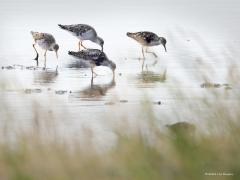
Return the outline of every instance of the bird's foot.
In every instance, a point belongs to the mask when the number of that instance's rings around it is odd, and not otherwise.
[[[86,49],[88,49],[86,47],[82,45],[83,48]]]
[[[32,60],[34,60],[38,61],[39,55],[37,54],[35,58]]]
[[[36,62],[36,66],[38,66],[39,65],[38,56],[32,60],[35,60]]]

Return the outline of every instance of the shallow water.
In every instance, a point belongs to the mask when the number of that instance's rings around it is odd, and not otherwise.
[[[153,112],[158,119],[161,126],[178,121],[186,121],[201,125],[199,121],[185,105],[190,104],[193,108],[197,108],[201,97],[208,96],[209,88],[203,88],[206,77],[211,82],[217,84],[212,89],[223,94],[227,91],[239,91],[239,84],[231,84],[227,78],[228,68],[234,63],[235,69],[239,70],[238,60],[240,51],[238,47],[240,43],[238,22],[240,17],[239,9],[240,3],[234,0],[226,1],[191,1],[185,0],[180,3],[174,0],[166,2],[153,0],[144,2],[134,1],[129,2],[123,1],[115,3],[111,1],[101,1],[102,5],[98,6],[92,1],[80,4],[86,8],[80,11],[75,7],[79,4],[74,1],[60,3],[53,1],[47,3],[42,1],[7,1],[0,1],[1,19],[2,25],[0,29],[1,44],[0,59],[2,88],[0,98],[3,103],[1,107],[1,120],[3,121],[10,116],[15,120],[9,124],[17,129],[31,127],[37,108],[39,120],[51,118],[57,121],[46,125],[57,129],[66,137],[79,134],[84,137],[84,127],[93,130],[96,142],[104,143],[107,137],[109,141],[114,140],[111,127],[120,124],[123,119],[127,119],[130,124],[136,126],[142,123],[141,119],[146,118],[146,114],[142,113],[144,107],[143,102],[146,98],[153,106]],[[109,58],[116,62],[117,66],[116,76],[113,80],[111,73],[107,68],[100,67],[95,70],[99,75],[92,80],[90,68],[82,68],[77,61],[67,55],[68,50],[77,50],[77,39],[57,27],[58,23],[66,24],[75,23],[86,23],[94,25],[100,36],[106,40],[104,48]],[[42,69],[43,63],[43,57],[41,52],[39,68],[35,67],[37,63],[32,60],[35,55],[31,45],[32,41],[30,34],[31,30],[50,32],[54,35],[60,46],[59,59],[58,63],[53,52],[48,53],[46,70]],[[161,46],[151,49],[158,54],[158,58],[148,54],[144,64],[139,58],[141,54],[141,47],[135,42],[126,36],[126,32],[144,30],[153,31],[167,38],[167,54]],[[231,105],[237,103],[234,97],[225,100],[223,95],[222,101]],[[97,46],[89,42],[85,42],[85,46],[97,48]],[[44,7],[45,12],[41,14],[35,11]],[[86,10],[91,6],[91,11]],[[182,95],[177,93],[182,91]]]

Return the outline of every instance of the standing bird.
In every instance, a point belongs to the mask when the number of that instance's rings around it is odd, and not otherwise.
[[[142,45],[142,50],[143,58],[145,59],[144,51],[144,47],[146,47],[146,53],[150,53],[157,57],[157,55],[153,52],[151,52],[147,51],[147,47],[155,46],[159,45],[163,45],[164,48],[167,53],[166,44],[167,42],[165,38],[164,37],[160,37],[154,33],[145,31],[141,32],[139,32],[133,33],[127,32],[127,36],[135,40]]]
[[[37,61],[37,66],[38,64],[38,59],[39,55],[36,49],[35,45],[38,44],[41,48],[45,50],[44,57],[45,58],[44,67],[46,67],[46,55],[47,51],[55,51],[57,59],[58,59],[58,54],[59,46],[60,45],[56,44],[55,37],[54,39],[53,35],[47,33],[43,33],[35,32],[31,31],[31,33],[35,42],[33,45],[33,47],[36,53],[37,54],[35,59],[33,59]]]
[[[92,76],[93,78],[93,74],[97,75],[93,70],[95,66],[104,66],[108,67],[112,70],[113,74],[114,77],[115,75],[116,64],[110,60],[108,58],[105,53],[97,49],[86,49],[88,50],[84,50],[77,52],[69,51],[68,54],[77,58],[86,61],[84,62],[88,62],[91,67]]]
[[[87,40],[89,40],[101,46],[103,52],[103,50],[104,40],[98,36],[96,30],[92,27],[88,25],[84,24],[65,25],[63,25],[59,24],[59,26],[60,28],[65,30],[69,32],[74,36],[76,36],[79,40],[78,46],[79,48],[79,52],[81,46],[86,49],[87,49],[84,45],[83,47],[82,41]]]

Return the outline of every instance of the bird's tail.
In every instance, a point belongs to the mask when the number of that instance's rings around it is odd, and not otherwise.
[[[76,52],[72,51],[68,51],[69,56],[70,55],[74,55],[72,56],[76,55]]]
[[[128,38],[129,37],[133,37],[134,35],[134,33],[128,32],[127,33]]]
[[[80,52],[68,51],[68,54],[75,57],[79,58],[83,58],[83,54]]]
[[[29,32],[32,34],[32,35],[34,39],[38,39],[41,35],[41,33],[32,31]]]
[[[29,32],[33,35],[31,36],[35,36],[37,33],[38,32],[31,31]]]
[[[69,28],[65,25],[58,24],[58,26],[62,29],[67,30]]]

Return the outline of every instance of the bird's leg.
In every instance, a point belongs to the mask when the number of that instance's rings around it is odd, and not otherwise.
[[[57,65],[57,69],[59,64],[58,57],[58,51],[54,52],[56,53]]]
[[[142,71],[144,71],[144,69],[145,59],[143,59],[142,66]]]
[[[33,47],[36,53],[36,57],[33,59],[37,61],[37,67],[38,65],[38,59],[39,55],[35,47],[35,44],[33,44]]]
[[[57,75],[58,73],[58,64],[56,67],[55,73],[56,72]]]
[[[94,71],[92,66],[91,65],[92,78],[95,78],[97,75]],[[93,75],[94,75],[94,76],[93,77]]]
[[[145,52],[148,53],[152,54],[157,58],[158,57],[156,53],[154,52],[148,51],[148,49],[147,47]]]
[[[47,49],[44,54],[44,68],[46,68],[46,57]]]
[[[93,87],[93,79],[94,79],[92,75],[91,80],[91,87]]]
[[[80,52],[81,42],[81,41],[79,41],[78,46],[79,49],[78,49]]]
[[[144,48],[142,45],[142,51],[143,59],[145,59]]]
[[[146,70],[148,73],[148,65],[146,63]]]
[[[95,78],[98,74],[93,71],[93,73],[95,76]]]
[[[158,62],[158,60],[155,60],[152,64],[152,66],[155,66]]]
[[[81,46],[85,49],[87,49],[83,44],[81,41]]]

